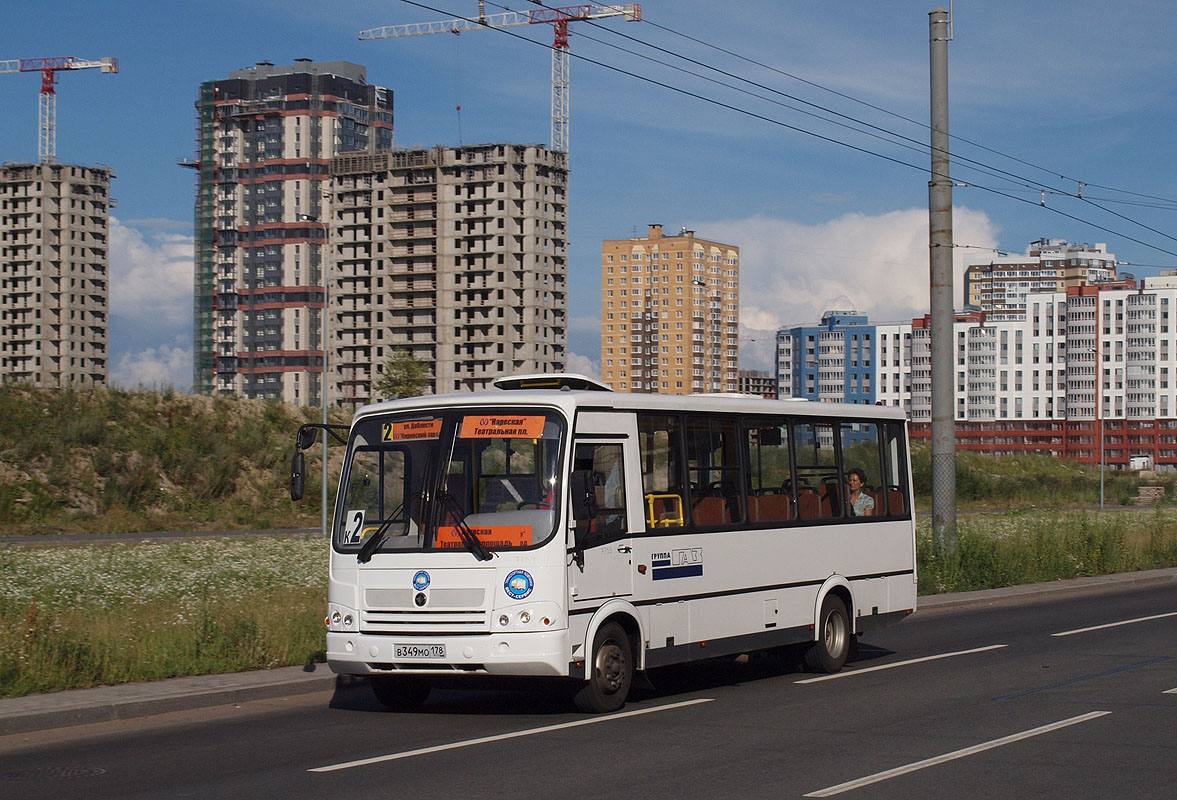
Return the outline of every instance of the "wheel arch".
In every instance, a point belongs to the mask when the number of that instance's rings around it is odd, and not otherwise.
[[[617,622],[625,631],[630,640],[631,650],[636,670],[645,669],[645,634],[638,612],[632,604],[624,600],[614,599],[607,602],[596,611],[590,620],[585,634],[583,668],[582,674],[573,677],[588,678],[588,669],[594,640],[599,629],[609,622]]]
[[[857,620],[852,592],[849,582],[846,578],[838,574],[834,574],[827,578],[818,591],[813,610],[813,621],[811,626],[814,633],[813,640],[816,641],[820,635],[821,625],[821,610],[826,597],[832,594],[842,600],[847,612],[851,633],[855,633]]]

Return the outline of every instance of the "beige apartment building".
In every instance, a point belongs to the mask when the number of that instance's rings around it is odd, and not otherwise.
[[[676,235],[664,235],[661,224],[650,224],[646,237],[602,242],[602,378],[614,391],[669,394],[738,391],[739,247],[700,238],[685,228]]]
[[[54,163],[11,163],[0,166],[0,382],[29,382],[39,386],[55,387],[103,385],[108,379],[109,220],[111,168]]]

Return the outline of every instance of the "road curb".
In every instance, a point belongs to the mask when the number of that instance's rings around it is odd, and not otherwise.
[[[128,719],[184,710],[327,690],[333,687],[335,677],[323,663],[304,667],[292,667],[218,675],[196,676],[25,696],[0,700],[0,735],[5,735],[123,719]]]
[[[976,591],[924,596],[918,597],[917,610],[929,610],[992,603],[1001,600],[1037,597],[1061,592],[1177,581],[1177,568],[1161,569],[1078,578]]]
[[[238,673],[174,678],[165,680],[67,691],[0,700],[0,736],[99,722],[136,718],[177,711],[327,690],[337,685],[352,682],[347,676],[336,676],[323,664]],[[1036,597],[1068,591],[1094,590],[1162,582],[1177,582],[1176,568],[1082,578],[980,591],[919,597],[918,608],[922,610],[944,609]]]

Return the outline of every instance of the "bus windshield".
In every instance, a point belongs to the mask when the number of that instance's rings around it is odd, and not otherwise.
[[[482,559],[497,550],[527,548],[545,543],[554,533],[560,495],[560,464],[566,424],[557,413],[541,409],[468,408],[442,411],[405,413],[368,417],[357,422],[352,431],[341,486],[341,513],[336,522],[333,540],[336,550],[361,552],[363,562],[374,552],[467,549]]]

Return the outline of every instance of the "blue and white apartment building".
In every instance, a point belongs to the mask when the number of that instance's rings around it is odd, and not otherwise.
[[[782,328],[777,333],[777,397],[800,397],[817,401],[874,404],[874,356],[875,326],[869,324],[867,316],[854,311],[828,310],[817,325],[804,325]]]
[[[1077,461],[1123,467],[1143,458],[1157,465],[1177,465],[1177,273],[1139,281],[1129,278],[1080,284],[1043,292],[1028,286],[1017,315],[970,308],[957,314],[954,327],[956,436],[959,448],[992,453],[1048,452]],[[819,325],[785,327],[777,333],[778,395],[830,402],[877,403],[905,408],[914,438],[930,436],[930,393],[931,329],[926,317],[902,323],[873,323],[857,312],[827,311]]]

